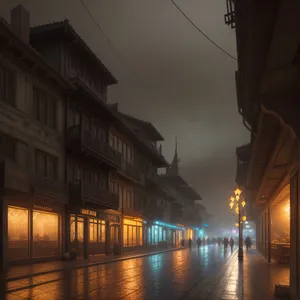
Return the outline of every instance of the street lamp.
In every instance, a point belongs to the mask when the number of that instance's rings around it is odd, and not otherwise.
[[[239,231],[239,247],[238,256],[239,260],[243,260],[243,221],[246,221],[246,216],[243,216],[242,212],[246,204],[245,200],[241,198],[242,191],[238,188],[236,188],[234,192],[234,196],[231,196],[229,206],[234,215],[238,216],[238,223],[236,223],[236,227],[238,227]]]

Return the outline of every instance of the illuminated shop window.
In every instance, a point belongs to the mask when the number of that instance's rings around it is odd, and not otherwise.
[[[124,247],[130,247],[139,246],[143,244],[142,233],[142,222],[128,219],[124,219],[123,232],[123,243]]]
[[[75,215],[71,215],[70,218],[70,241],[72,242],[76,241],[75,240],[76,237],[78,241],[83,242],[84,240],[84,218],[80,217],[77,217],[77,224],[76,221]]]
[[[58,214],[51,213],[47,212],[38,211],[34,210],[33,213],[33,257],[40,257],[59,256],[59,218]]]
[[[93,243],[99,242],[97,243],[104,242],[105,242],[105,221],[103,220],[94,219],[90,219],[89,225],[90,235],[90,242],[95,242]]]
[[[152,240],[151,242],[151,229],[149,226],[148,231],[148,244],[151,244]]]
[[[133,232],[132,230],[132,246],[136,246],[137,238],[137,230],[135,229],[137,229],[134,225],[132,228]]]
[[[20,259],[29,257],[29,235],[28,209],[26,209],[15,207],[8,207],[8,259]]]
[[[158,241],[161,242],[162,240],[162,227],[159,227],[158,230],[159,235],[158,236]]]

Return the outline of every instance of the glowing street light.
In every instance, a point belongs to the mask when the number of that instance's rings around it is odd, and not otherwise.
[[[243,228],[242,230],[243,225],[243,221],[247,220],[246,216],[243,216],[241,211],[242,211],[246,204],[246,202],[242,197],[241,199],[242,190],[237,187],[234,191],[234,195],[230,197],[230,201],[229,206],[233,213],[237,215],[238,217],[238,223],[236,223],[236,227],[240,228],[239,229],[239,252],[238,256],[241,261],[243,258],[243,236],[242,238],[243,232]]]

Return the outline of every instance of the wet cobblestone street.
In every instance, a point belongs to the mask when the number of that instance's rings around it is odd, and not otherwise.
[[[130,300],[147,299],[190,300],[195,299],[208,300],[222,299],[226,300],[241,299],[250,300],[252,297],[244,297],[243,285],[243,266],[238,263],[236,254],[231,255],[230,250],[224,251],[222,247],[214,246],[200,248],[200,252],[196,249],[189,250],[187,249],[159,254],[102,265],[83,268],[71,271],[52,273],[31,278],[8,282],[6,300],[43,299],[51,300],[62,299],[121,299]]]

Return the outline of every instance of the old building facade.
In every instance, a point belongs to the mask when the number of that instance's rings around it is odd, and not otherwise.
[[[109,71],[76,33],[68,21],[59,22],[30,28],[30,15],[21,5],[12,10],[10,24],[1,19],[0,24],[1,59],[0,64],[0,174],[1,222],[3,229],[1,233],[2,246],[0,250],[1,268],[16,264],[65,258],[69,258],[86,259],[92,255],[128,252],[145,248],[177,247],[185,236],[182,210],[187,204],[178,198],[178,191],[192,202],[191,190],[165,182],[158,173],[158,168],[169,168],[158,143],[163,142],[163,137],[152,124],[122,113],[113,105],[107,104],[107,87],[118,82]]]
[[[299,74],[299,53],[300,37],[298,31],[300,8],[298,1],[231,1],[227,0],[228,11],[225,20],[236,29],[238,70],[236,74],[236,83],[239,112],[242,116],[244,123],[251,133],[251,143],[246,147],[250,150],[250,154],[239,148],[237,152],[239,161],[237,183],[244,187],[251,216],[257,223],[257,247],[268,260],[274,259],[280,262],[290,263],[290,292],[292,299],[300,299],[299,229],[299,189],[300,183],[298,174],[299,166],[299,123],[298,119],[299,109],[299,90],[298,86]]]
[[[73,86],[48,65],[45,60],[29,46],[29,14],[20,6],[11,11],[11,26],[1,20],[0,25],[1,52],[0,75],[0,147],[1,169],[0,177],[1,217],[1,266],[5,267],[7,263],[54,258],[59,258],[65,249],[62,241],[64,237],[64,226],[63,219],[65,215],[64,207],[68,199],[67,187],[65,183],[65,110],[66,100]]]

